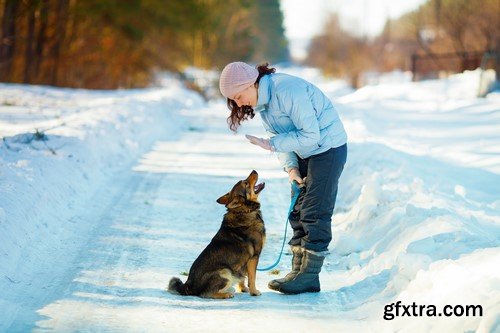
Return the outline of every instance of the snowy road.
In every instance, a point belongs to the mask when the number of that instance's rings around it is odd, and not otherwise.
[[[232,332],[460,332],[464,331],[495,332],[500,331],[500,273],[497,268],[500,251],[500,178],[499,93],[480,100],[470,95],[471,73],[448,80],[367,87],[351,94],[336,83],[317,78],[320,85],[337,103],[349,137],[348,161],[341,182],[333,225],[333,240],[321,276],[322,293],[288,296],[267,290],[267,281],[276,277],[264,271],[256,274],[261,297],[238,294],[231,300],[213,300],[176,296],[164,291],[172,275],[185,280],[184,274],[218,229],[225,210],[215,201],[254,168],[267,186],[260,196],[268,236],[260,267],[273,263],[279,253],[289,201],[289,186],[275,156],[247,143],[243,134],[263,135],[259,117],[244,125],[237,136],[229,132],[225,121],[227,114],[222,100],[207,104],[171,80],[165,87],[146,90],[106,92],[79,91],[17,85],[0,85],[0,135],[8,138],[0,147],[0,304],[0,332]],[[484,308],[483,316],[428,317],[383,319],[385,306],[397,301],[435,306],[478,304]],[[48,131],[49,141],[27,142],[18,134],[64,122],[64,126]],[[285,256],[278,267],[283,274],[289,267],[290,256]]]
[[[265,219],[268,223],[268,244],[261,261],[261,266],[273,262],[278,253],[288,200],[286,193],[287,184],[275,158],[244,143],[241,138],[226,133],[224,119],[209,112],[199,122],[206,125],[202,130],[192,128],[178,140],[157,142],[153,150],[144,155],[133,168],[119,175],[101,197],[93,198],[98,202],[110,201],[97,215],[91,213],[80,217],[79,224],[94,219],[99,219],[98,228],[72,266],[76,268],[68,273],[62,292],[54,300],[37,311],[39,315],[35,331],[53,330],[58,331],[113,331],[120,332],[157,331],[161,332],[194,331],[233,331],[252,332],[256,330],[270,331],[286,322],[300,331],[306,331],[314,318],[317,330],[326,330],[333,319],[340,311],[342,301],[333,290],[326,290],[320,294],[289,297],[267,290],[267,281],[273,277],[267,273],[258,273],[257,286],[263,293],[261,297],[252,297],[247,294],[237,294],[233,300],[216,301],[170,295],[163,290],[171,276],[182,276],[219,227],[224,209],[214,201],[231,188],[235,181],[249,172],[248,166],[259,170],[261,179],[268,183],[261,197]],[[290,257],[285,257],[282,267],[287,266]]]

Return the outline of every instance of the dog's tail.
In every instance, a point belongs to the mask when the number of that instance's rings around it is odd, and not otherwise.
[[[173,294],[183,295],[183,296],[187,295],[186,287],[184,283],[178,278],[176,277],[172,277],[169,283],[168,290],[168,291]]]

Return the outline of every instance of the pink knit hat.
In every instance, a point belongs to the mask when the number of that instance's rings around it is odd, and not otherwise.
[[[220,76],[220,80],[219,84],[222,95],[228,98],[234,97],[234,95],[244,90],[256,82],[259,73],[257,69],[243,62],[232,62],[225,66]]]

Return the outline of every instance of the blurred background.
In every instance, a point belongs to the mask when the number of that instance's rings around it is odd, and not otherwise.
[[[500,72],[500,0],[258,0],[0,0],[0,81],[80,88],[107,89],[145,87],[154,84],[156,75],[164,70],[175,73],[194,89],[202,90],[189,74],[194,70],[206,70],[216,74],[227,62],[242,60],[253,64],[268,62],[274,65],[305,65],[319,68],[327,75],[346,80],[355,88],[376,82],[386,73],[404,73],[414,80],[444,77],[448,75],[478,68],[496,70],[497,80]],[[215,82],[217,75],[211,76]]]

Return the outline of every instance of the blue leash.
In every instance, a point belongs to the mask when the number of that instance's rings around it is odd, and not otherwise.
[[[292,189],[293,197],[288,211],[287,218],[285,224],[285,230],[283,238],[281,250],[278,258],[275,263],[268,267],[264,268],[257,268],[258,271],[267,271],[272,269],[278,265],[282,256],[285,244],[287,232],[288,222],[288,218],[293,209],[295,205],[301,190],[298,185],[297,181],[293,181],[292,184]]]

